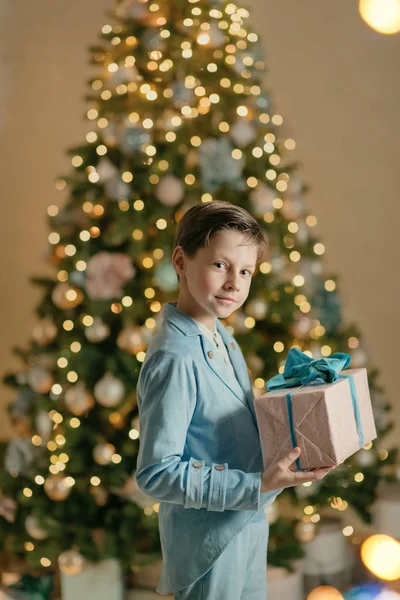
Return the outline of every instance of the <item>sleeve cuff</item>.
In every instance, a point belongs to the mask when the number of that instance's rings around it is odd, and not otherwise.
[[[199,509],[202,507],[203,495],[204,469],[204,461],[195,459],[191,457],[189,461],[188,473],[186,489],[186,494],[184,508],[192,508]]]

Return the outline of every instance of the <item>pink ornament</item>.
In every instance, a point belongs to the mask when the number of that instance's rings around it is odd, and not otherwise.
[[[121,253],[111,253],[104,251],[98,253],[89,259],[86,274],[87,274],[86,285],[87,292],[90,298],[94,300],[117,298],[123,295],[123,287],[129,279],[133,277],[136,271],[129,256]]]

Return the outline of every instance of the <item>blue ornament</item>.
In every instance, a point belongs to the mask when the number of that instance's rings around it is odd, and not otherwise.
[[[156,50],[162,51],[166,48],[166,43],[164,39],[160,35],[159,29],[148,28],[141,37],[141,42],[147,51],[151,51]]]
[[[143,144],[149,143],[151,141],[151,137],[149,133],[140,127],[126,127],[122,133],[120,137],[119,145],[121,150],[123,154],[130,156],[140,151]]]
[[[313,313],[320,321],[322,325],[325,329],[327,334],[330,334],[339,328],[343,321],[342,312],[342,304],[338,294],[334,291],[328,291],[325,289],[324,282],[320,281],[316,291],[311,301],[311,304],[314,310]]]
[[[186,88],[183,81],[175,81],[171,86],[173,93],[173,102],[175,106],[179,108],[185,105],[190,105],[194,103],[195,96],[193,90]]]
[[[170,262],[163,260],[156,268],[154,274],[154,280],[156,284],[162,291],[167,292],[173,292],[178,289],[179,285],[176,272],[173,266]]]
[[[128,183],[125,182],[118,177],[109,181],[105,185],[105,192],[107,196],[114,200],[128,199],[131,195],[131,189]]]
[[[244,190],[246,186],[242,176],[244,165],[244,158],[236,159],[232,157],[233,146],[227,137],[221,138],[207,138],[201,145],[199,151],[199,160],[201,171],[201,180],[203,188],[208,192],[213,192],[219,188],[222,184],[227,184],[239,190]]]
[[[344,600],[378,600],[380,594],[384,591],[385,587],[382,583],[369,582],[367,583],[358,585],[343,593]]]

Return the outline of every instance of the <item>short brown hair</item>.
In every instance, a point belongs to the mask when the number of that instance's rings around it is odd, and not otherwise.
[[[242,207],[227,201],[216,200],[209,202],[196,204],[186,211],[177,226],[174,243],[174,249],[178,246],[182,246],[183,250],[187,256],[192,257],[196,254],[197,250],[208,245],[211,236],[222,230],[233,229],[247,235],[246,242],[258,246],[256,267],[262,262],[269,249],[269,242],[258,223],[249,212]]]

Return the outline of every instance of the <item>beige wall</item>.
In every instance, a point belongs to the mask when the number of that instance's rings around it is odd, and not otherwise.
[[[253,22],[264,41],[269,72],[265,83],[274,96],[276,108],[286,120],[287,132],[298,142],[294,157],[303,162],[302,177],[313,186],[308,196],[309,205],[319,220],[319,231],[327,250],[325,260],[326,267],[340,275],[347,317],[357,322],[364,334],[371,362],[381,370],[381,383],[385,386],[388,398],[395,407],[396,430],[387,440],[392,443],[400,430],[400,410],[395,383],[398,336],[399,261],[398,236],[400,216],[399,189],[396,171],[400,133],[400,81],[398,74],[400,35],[385,37],[371,31],[358,17],[356,0],[337,0],[333,3],[320,0],[253,0],[245,4],[253,10]],[[48,232],[45,215],[48,205],[63,198],[54,188],[54,178],[69,171],[69,161],[63,151],[69,146],[81,143],[87,130],[83,96],[88,92],[85,82],[92,71],[88,63],[87,45],[97,42],[98,29],[108,20],[103,10],[113,5],[113,0],[86,0],[78,3],[55,0],[3,0],[0,4],[0,85],[1,185],[0,255],[2,332],[0,350],[0,371],[21,366],[11,352],[12,345],[25,345],[35,320],[34,310],[40,298],[40,291],[29,284],[28,278],[34,274],[52,274],[52,270],[43,260]],[[0,411],[0,438],[11,434],[4,412]],[[0,407],[13,396],[3,386],[0,390]]]

